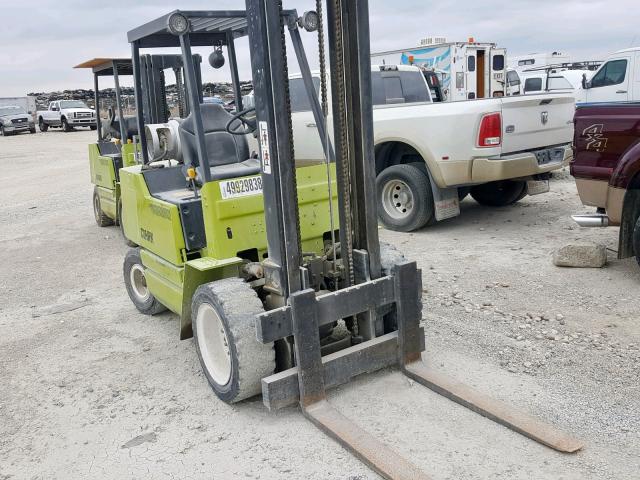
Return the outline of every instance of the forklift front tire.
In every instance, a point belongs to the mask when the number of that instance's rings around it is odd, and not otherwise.
[[[94,214],[96,222],[100,227],[104,227],[112,225],[114,223],[112,219],[105,214],[101,207],[101,204],[99,194],[97,187],[95,187],[93,195],[93,202]]]
[[[198,356],[204,373],[215,394],[222,400],[228,403],[234,403],[261,393],[261,379],[275,372],[275,351],[272,344],[262,344],[256,338],[255,322],[257,314],[264,312],[262,302],[251,286],[239,278],[229,278],[200,285],[192,298],[192,328]]]
[[[146,315],[156,315],[166,310],[166,307],[159,302],[151,293],[147,285],[144,267],[141,260],[139,248],[132,248],[126,254],[123,267],[124,282],[128,293],[131,300],[139,311]]]
[[[428,173],[421,165],[412,163],[395,165],[388,167],[379,174],[376,180],[376,184],[378,203],[378,214],[380,222],[386,229],[398,231],[407,232],[416,230],[428,224],[434,217],[434,203]]]

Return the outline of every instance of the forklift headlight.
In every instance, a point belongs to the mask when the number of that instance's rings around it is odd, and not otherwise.
[[[317,30],[319,26],[319,14],[315,11],[306,11],[298,20],[298,25],[303,28],[308,32],[313,32]]]
[[[182,35],[187,33],[190,29],[190,21],[182,14],[177,12],[168,17],[168,23],[167,27],[170,33],[174,35]]]

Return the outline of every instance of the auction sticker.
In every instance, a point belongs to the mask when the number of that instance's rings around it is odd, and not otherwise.
[[[231,180],[227,180],[219,182],[222,198],[226,199],[242,197],[261,194],[262,192],[262,179],[259,175],[257,176],[240,178]]]
[[[259,140],[261,153],[262,167],[262,172],[266,174],[271,174],[271,163],[270,154],[269,139],[268,126],[266,121],[259,121]]]

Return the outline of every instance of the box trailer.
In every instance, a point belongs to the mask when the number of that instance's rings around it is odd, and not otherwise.
[[[421,40],[421,44],[416,47],[375,53],[371,55],[373,64],[391,64],[416,65],[432,70],[440,75],[446,101],[455,101],[504,96],[505,89],[506,59],[506,49],[497,47],[495,43],[484,43],[476,42],[471,39],[466,42],[448,42],[442,37],[430,37]]]
[[[36,105],[36,97],[32,96],[25,96],[23,97],[0,97],[0,106],[18,106],[24,108],[27,112],[33,116],[37,110]]]

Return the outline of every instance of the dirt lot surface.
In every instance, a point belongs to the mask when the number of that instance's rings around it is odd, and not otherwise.
[[[167,313],[152,318],[139,314],[128,299],[122,280],[122,261],[126,248],[116,228],[98,228],[93,219],[86,144],[94,139],[94,132],[51,133],[0,138],[0,421],[0,479],[221,479],[244,478],[279,479],[377,479],[375,474],[308,422],[295,407],[271,414],[257,398],[232,407],[216,400],[201,371],[192,340],[179,341],[177,316]],[[620,261],[609,251],[609,265],[602,269],[561,269],[552,265],[551,251],[573,240],[593,239],[616,249],[617,229],[579,229],[568,216],[582,210],[572,179],[565,172],[552,181],[552,193],[526,198],[512,208],[490,209],[465,199],[460,217],[410,235],[381,231],[382,239],[396,244],[423,269],[426,358],[434,367],[562,427],[585,442],[585,450],[574,455],[559,454],[474,414],[389,370],[363,377],[330,393],[332,404],[405,455],[436,479],[640,479],[640,396],[638,375],[640,363],[640,270],[633,259]]]

